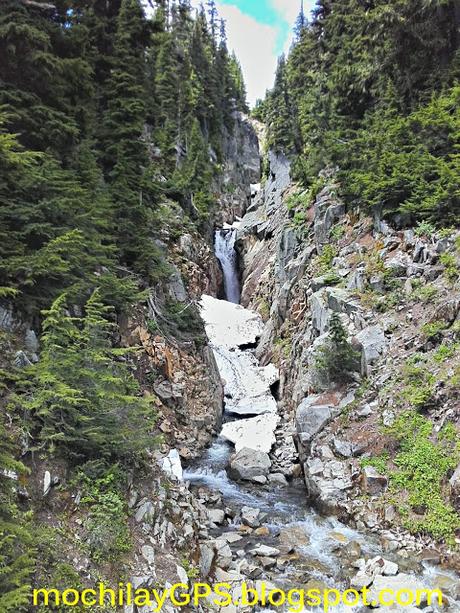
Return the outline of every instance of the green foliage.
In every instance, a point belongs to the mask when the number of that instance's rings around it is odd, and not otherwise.
[[[454,283],[458,278],[460,274],[460,270],[458,265],[457,258],[454,254],[450,253],[443,253],[440,257],[440,261],[445,269],[444,273],[448,280]]]
[[[347,333],[342,323],[338,314],[334,312],[331,316],[327,341],[321,348],[317,357],[316,362],[317,368],[326,375],[328,379],[332,382],[340,384],[349,382],[354,379],[354,375],[359,369],[359,355],[348,342]]]
[[[273,147],[294,155],[294,173],[307,184],[325,167],[338,167],[342,193],[347,204],[392,215],[403,213],[406,221],[415,220],[426,221],[432,225],[419,227],[422,234],[436,226],[456,223],[460,211],[458,149],[460,118],[458,99],[460,90],[457,84],[459,40],[456,31],[458,8],[453,0],[420,4],[417,0],[363,3],[357,0],[336,0],[333,9],[329,0],[318,0],[311,23],[301,26],[287,60],[281,59],[274,86],[263,103],[259,104],[258,112],[268,123],[268,138]]]
[[[430,284],[423,284],[420,282],[416,282],[413,286],[414,288],[411,296],[414,300],[426,303],[432,302],[438,294],[438,289],[434,285]],[[417,279],[413,282],[418,281]]]
[[[446,322],[442,321],[435,321],[422,325],[422,331],[423,335],[429,340],[434,340],[440,337],[441,333],[447,328]]]
[[[403,388],[401,392],[401,397],[413,407],[418,410],[426,409],[432,402],[433,398],[434,386],[436,382],[436,377],[426,366],[418,364],[406,363],[402,370],[403,380]]]
[[[386,452],[381,455],[367,458],[363,458],[360,462],[361,467],[370,466],[374,468],[381,474],[386,474],[388,471],[388,464],[390,457],[388,452]]]
[[[320,254],[315,259],[313,265],[319,274],[324,274],[332,272],[333,261],[337,255],[337,248],[333,245],[328,244],[324,245]]]
[[[96,562],[114,562],[132,549],[132,543],[128,526],[128,520],[126,500],[123,495],[123,486],[127,487],[118,469],[115,465],[107,471],[102,477],[94,479],[83,472],[79,473],[74,483],[82,492],[81,505],[88,510],[89,514],[85,523],[85,528],[87,532],[87,546],[92,559]]]
[[[431,421],[413,412],[406,412],[397,419],[388,432],[399,441],[400,450],[393,460],[397,470],[391,474],[391,487],[396,491],[406,491],[408,495],[408,503],[421,517],[406,519],[406,526],[414,532],[423,532],[452,543],[460,518],[443,496],[443,486],[450,471],[456,467],[460,459],[460,441],[458,435],[453,437],[450,428],[446,436],[439,436],[437,441],[433,434],[433,425]]]
[[[6,430],[3,414],[0,418],[0,609],[6,613],[14,613],[27,610],[29,604],[31,577],[34,568],[35,556],[34,544],[30,527],[30,518],[18,508],[16,496],[17,479],[26,472],[25,467],[19,462],[14,459],[16,450]]]
[[[421,236],[430,237],[434,235],[436,229],[435,228],[430,222],[426,221],[421,221],[416,226],[414,231],[417,236]]]
[[[138,385],[125,361],[123,352],[111,347],[110,336],[114,325],[107,320],[111,308],[102,304],[97,290],[86,303],[84,319],[73,317],[68,314],[65,294],[58,298],[45,314],[42,342],[43,346],[39,363],[31,368],[32,386],[26,397],[20,399],[23,406],[31,414],[38,441],[52,451],[56,449],[74,459],[80,461],[92,458],[120,458],[126,461],[133,460],[151,443],[151,431],[153,424],[153,410],[148,401],[139,397]]]

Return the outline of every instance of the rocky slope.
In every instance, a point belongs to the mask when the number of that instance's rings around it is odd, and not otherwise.
[[[238,230],[238,246],[242,260],[243,277],[242,304],[259,311],[267,322],[256,353],[263,363],[274,361],[280,368],[281,378],[279,394],[284,418],[278,438],[294,433],[310,501],[322,512],[335,515],[350,525],[381,534],[388,549],[418,550],[431,559],[449,558],[454,566],[459,542],[458,500],[459,490],[458,445],[460,424],[459,375],[460,304],[459,297],[459,231],[454,229],[438,234],[433,228],[397,229],[358,213],[347,213],[337,194],[333,173],[323,173],[317,193],[302,192],[290,181],[288,160],[270,153],[270,173],[261,191],[255,196]],[[338,314],[359,362],[347,385],[334,385],[321,366],[322,347],[327,345],[332,314]],[[449,467],[441,474],[426,474],[426,480],[433,479],[431,496],[439,499],[438,509],[426,502],[427,491],[410,491],[413,476],[402,462],[414,462],[414,471],[423,469],[410,454],[401,452],[401,440],[412,440],[428,464],[443,456]],[[427,433],[424,438],[409,420],[408,414],[419,416]],[[444,446],[445,436],[453,442]]]

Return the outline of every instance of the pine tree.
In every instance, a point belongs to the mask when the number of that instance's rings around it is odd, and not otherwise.
[[[38,444],[43,445],[52,452],[59,452],[78,462],[99,458],[115,462],[118,457],[128,462],[143,449],[148,447],[153,414],[150,403],[138,396],[138,385],[125,362],[118,360],[122,352],[111,347],[110,337],[114,327],[107,318],[111,310],[101,302],[99,292],[95,291],[86,304],[84,318],[73,317],[68,313],[65,293],[56,299],[49,310],[45,312],[42,341],[43,345],[40,362],[32,368],[33,388],[23,404],[31,413],[39,429]]]

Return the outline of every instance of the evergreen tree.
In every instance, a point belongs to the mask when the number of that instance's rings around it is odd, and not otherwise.
[[[34,554],[33,541],[28,524],[28,520],[18,508],[16,503],[18,478],[26,472],[24,465],[14,459],[15,449],[1,415],[0,420],[0,610],[6,613],[14,613],[27,610],[30,600],[30,586],[34,563]]]
[[[30,412],[38,428],[37,440],[52,452],[58,451],[79,462],[100,458],[114,461],[118,458],[130,460],[143,449],[148,447],[153,414],[150,403],[138,396],[138,386],[126,363],[118,359],[122,352],[111,347],[110,337],[114,326],[107,319],[110,309],[101,303],[99,291],[95,291],[87,302],[84,319],[73,317],[67,312],[66,295],[61,295],[45,313],[42,341],[43,345],[40,362],[32,368],[33,383],[32,390],[24,400],[24,405]]]

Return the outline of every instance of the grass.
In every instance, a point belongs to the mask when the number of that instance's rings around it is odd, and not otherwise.
[[[417,511],[416,517],[409,514],[405,519],[405,525],[412,533],[428,533],[439,539],[443,539],[450,544],[454,543],[455,532],[460,524],[460,517],[443,494],[443,487],[451,470],[455,469],[460,459],[460,439],[450,426],[436,438],[433,433],[433,422],[413,411],[408,411],[399,416],[388,432],[399,442],[400,448],[393,461],[397,469],[390,472],[390,487],[392,492],[407,493],[407,502],[412,511]]]

